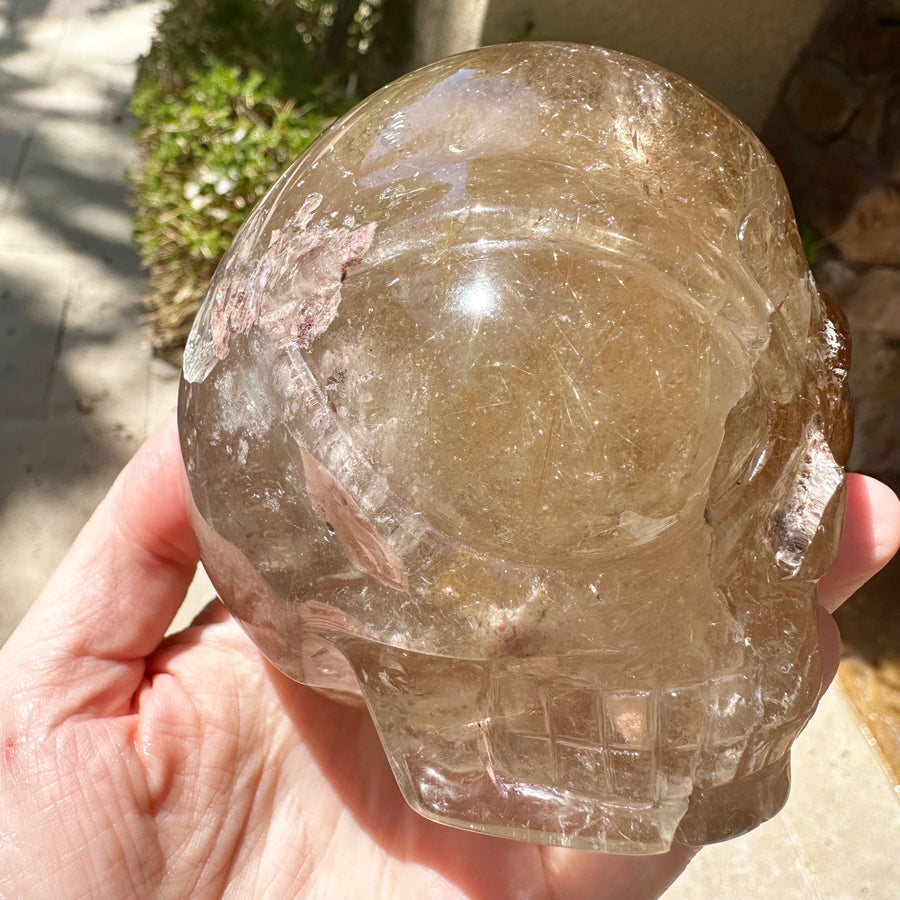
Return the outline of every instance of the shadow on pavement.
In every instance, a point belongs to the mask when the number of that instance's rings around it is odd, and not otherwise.
[[[19,595],[39,586],[144,434],[151,352],[141,344],[140,319],[144,279],[132,241],[124,171],[133,160],[127,109],[134,70],[124,62],[65,54],[65,45],[54,46],[53,20],[100,18],[108,12],[147,3],[110,0],[10,0],[0,6],[0,546],[0,643],[32,598]],[[33,41],[36,22],[41,40]]]

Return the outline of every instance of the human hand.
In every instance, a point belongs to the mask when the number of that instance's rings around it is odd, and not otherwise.
[[[0,897],[7,898],[285,898],[469,898],[473,900],[612,897],[621,900],[658,897],[686,865],[694,851],[678,845],[664,855],[645,857],[608,856],[508,841],[437,825],[412,812],[400,795],[367,712],[339,705],[286,678],[269,665],[218,601],[184,632],[163,638],[192,578],[198,556],[185,508],[183,473],[173,420],[149,440],[123,472],[0,655]],[[885,563],[900,544],[900,503],[886,487],[862,476],[850,476],[847,522],[838,560],[820,587],[820,602],[830,612]],[[838,663],[839,641],[831,616],[822,613],[823,664],[830,679]]]

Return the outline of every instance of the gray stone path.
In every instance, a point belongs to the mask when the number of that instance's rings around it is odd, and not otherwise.
[[[125,460],[174,404],[178,373],[151,358],[139,332],[140,296],[145,284],[132,245],[123,171],[134,160],[127,107],[136,56],[147,47],[157,3],[151,0],[0,0],[0,644],[14,627]],[[704,850],[665,900],[886,900],[900,895],[900,807],[841,696],[832,690],[795,749],[795,789],[784,813],[747,837]],[[178,622],[184,621],[209,590],[201,580]]]
[[[148,47],[157,2],[85,0],[8,0],[0,7],[0,416],[0,642],[15,625],[123,463],[174,403],[178,373],[150,356],[140,331],[140,297],[145,284],[132,243],[124,173],[134,158],[128,107],[136,57]]]

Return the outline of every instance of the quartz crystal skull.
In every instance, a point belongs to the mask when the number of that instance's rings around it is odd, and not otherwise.
[[[371,710],[403,795],[416,810],[438,821],[509,837],[624,854],[663,852],[675,837],[697,845],[741,833],[775,813],[787,796],[790,745],[813,711],[820,687],[814,585],[832,560],[841,521],[849,437],[846,334],[808,272],[782,178],[749,128],[690,83],[635,58],[586,46],[525,43],[481,49],[428,66],[379,91],[342,118],[289,169],[256,208],[218,269],[187,345],[180,401],[181,436],[203,561],[223,600],[272,662],[294,679]]]

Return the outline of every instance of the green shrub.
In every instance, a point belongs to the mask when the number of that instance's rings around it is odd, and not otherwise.
[[[811,225],[806,221],[802,219],[798,219],[798,229],[806,260],[810,267],[815,266],[818,261],[819,255],[819,251],[822,241],[822,235]]]
[[[382,4],[323,0],[172,0],[162,14],[150,52],[140,60],[131,110],[139,123],[135,135],[142,152],[140,164],[130,173],[135,207],[134,238],[151,280],[147,304],[150,341],[157,352],[178,360],[194,316],[218,261],[252,208],[279,175],[331,121],[356,102],[346,91],[347,82],[374,87],[361,64],[383,6],[397,8],[409,0],[383,0]],[[338,36],[328,29],[340,24]],[[340,10],[345,21],[335,23]],[[348,24],[347,10],[355,14]]]
[[[138,130],[138,140],[145,153],[141,167],[131,175],[137,198],[133,233],[143,261],[150,274],[149,317],[151,340],[156,349],[176,356],[184,341],[216,265],[251,209],[279,175],[348,102],[338,98],[311,98],[305,107],[298,108],[275,93],[257,71],[244,76],[238,68],[213,61],[209,70],[189,81],[180,97],[160,100],[154,88],[136,94],[132,105],[139,119],[151,122]]]

